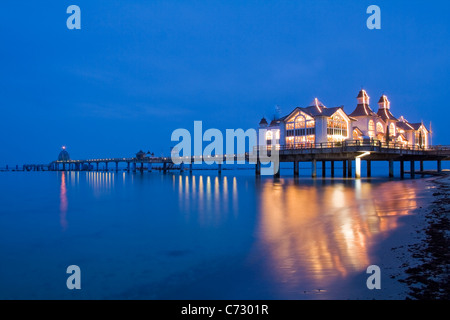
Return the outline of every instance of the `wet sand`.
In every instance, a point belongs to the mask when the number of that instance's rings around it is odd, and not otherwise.
[[[450,174],[448,174],[430,180],[433,190],[432,196],[424,218],[424,225],[422,229],[417,231],[421,237],[421,241],[417,243],[409,245],[408,250],[413,260],[408,264],[404,265],[405,269],[406,277],[398,281],[408,284],[409,291],[406,299],[418,299],[422,300],[431,299],[450,299],[450,253],[449,249],[450,245],[450,199],[449,195],[450,191]]]
[[[381,290],[367,290],[349,299],[414,300],[426,300],[449,299],[450,295],[450,258],[449,250],[450,244],[450,225],[449,220],[450,214],[450,172],[439,176],[425,179],[426,188],[421,196],[424,197],[412,214],[401,217],[399,221],[402,226],[398,228],[390,236],[379,243],[374,249],[376,258],[373,262],[381,268]]]

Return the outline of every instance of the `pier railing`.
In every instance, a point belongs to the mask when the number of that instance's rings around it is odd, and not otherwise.
[[[273,148],[277,148],[277,150],[310,149],[334,148],[357,147],[374,147],[394,149],[413,150],[425,151],[426,150],[435,150],[435,147],[430,147],[426,148],[422,146],[415,146],[407,145],[399,143],[387,143],[379,141],[370,141],[350,140],[339,142],[311,143],[302,143],[282,145],[283,146],[277,145],[273,146],[269,145],[265,146],[267,150],[272,150]]]
[[[283,145],[267,145],[254,147],[254,152],[258,151],[266,151],[277,150],[281,151],[288,150],[293,151],[298,150],[331,149],[344,152],[355,147],[362,148],[370,148],[371,151],[386,151],[389,149],[409,151],[428,152],[435,154],[450,155],[450,146],[441,145],[424,147],[425,146],[414,146],[397,143],[387,143],[379,141],[372,141],[348,140],[347,141],[337,142],[315,143],[303,143]]]

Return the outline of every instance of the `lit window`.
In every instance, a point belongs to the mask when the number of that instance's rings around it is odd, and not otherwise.
[[[379,122],[377,124],[377,133],[384,133],[384,129],[383,125]]]
[[[395,136],[396,132],[395,134],[395,127],[394,123],[391,123],[390,126],[390,133],[388,133],[392,136]]]
[[[342,140],[346,138],[348,134],[347,129],[347,123],[345,119],[341,116],[337,114],[327,120],[327,134],[333,138],[333,139],[330,140]]]

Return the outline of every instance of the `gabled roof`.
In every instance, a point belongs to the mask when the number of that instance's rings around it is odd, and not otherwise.
[[[396,126],[401,129],[406,130],[404,131],[414,130],[414,127],[406,121],[400,121],[396,123]]]
[[[425,130],[429,131],[423,123],[410,123],[410,124],[414,129],[415,130],[419,130],[419,129],[422,125],[425,129]]]
[[[327,108],[323,110],[322,115],[327,116],[331,116],[335,113],[340,109],[343,111],[343,108],[341,107],[333,107],[331,108]],[[345,112],[344,113],[345,115]]]
[[[316,106],[311,106],[304,108],[299,108],[303,111],[309,115],[313,117],[322,116],[330,116],[334,114],[338,109],[342,109],[341,107],[337,107],[329,108],[324,107],[320,108],[320,113]]]
[[[395,137],[397,140],[400,136],[402,139],[402,140],[407,141],[407,139],[402,133],[398,133]]]
[[[329,117],[336,113],[340,108],[343,112],[343,106],[337,107],[328,108],[322,105],[323,106],[317,106],[313,105],[315,106],[303,107],[297,107],[290,113],[288,115],[281,118],[277,119],[279,121],[283,121],[290,117],[298,111],[300,111],[304,113],[313,118],[322,116]],[[343,113],[348,117],[345,113],[344,111]]]
[[[356,125],[354,128],[353,126],[353,130],[356,130],[360,132],[360,134],[364,134],[363,133]]]
[[[266,117],[263,117],[260,122],[259,125],[267,125],[268,124],[266,119],[264,118]]]

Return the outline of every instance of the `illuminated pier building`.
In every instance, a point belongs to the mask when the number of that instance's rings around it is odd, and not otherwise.
[[[264,140],[260,141],[259,145],[265,145],[270,146],[274,143],[288,149],[295,149],[330,144],[337,146],[344,141],[364,141],[379,142],[384,145],[398,146],[404,148],[427,148],[429,144],[429,130],[421,123],[410,123],[402,116],[396,119],[391,112],[390,103],[386,95],[382,95],[378,102],[378,111],[374,112],[370,106],[370,98],[365,90],[361,90],[357,97],[357,107],[348,115],[344,110],[343,106],[339,107],[328,108],[316,98],[308,107],[296,107],[286,116],[272,120],[269,124],[266,119],[262,117],[258,128],[267,130]]]

